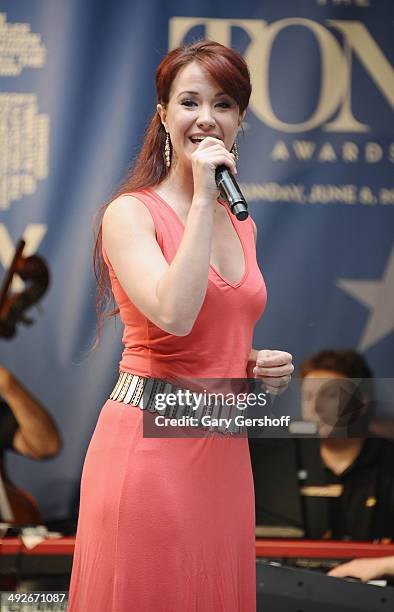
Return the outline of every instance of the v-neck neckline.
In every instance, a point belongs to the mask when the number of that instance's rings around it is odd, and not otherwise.
[[[226,278],[210,263],[209,265],[211,270],[225,283],[233,288],[239,287],[244,281],[246,277],[248,269],[248,262],[247,255],[244,243],[235,223],[235,219],[225,203],[218,199],[218,202],[225,207],[226,211],[229,216],[241,246],[244,260],[244,270],[240,279],[235,284]],[[185,225],[181,220],[177,212],[169,205],[167,201],[152,188],[145,189],[154,196],[158,198],[171,212],[173,216],[181,227],[185,230]]]

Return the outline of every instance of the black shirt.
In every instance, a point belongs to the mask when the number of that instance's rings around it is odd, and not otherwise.
[[[4,451],[7,450],[13,449],[13,440],[15,433],[19,428],[19,426],[12,412],[4,401],[0,400],[0,476],[4,481],[8,480],[5,473],[3,461],[4,457]],[[3,520],[2,515],[0,511],[0,520]]]
[[[256,513],[257,525],[266,523],[267,508],[272,516],[284,515],[283,508],[287,507],[286,516],[288,524],[291,517],[301,517],[300,522],[303,526],[306,538],[317,539],[323,538],[359,540],[390,539],[394,541],[394,443],[387,440],[372,437],[366,439],[357,458],[342,474],[337,475],[324,465],[320,455],[320,439],[281,440],[280,445],[288,444],[294,451],[287,461],[284,452],[274,454],[269,469],[269,474],[263,474],[264,464],[258,459],[265,441],[252,442],[250,446],[256,493]],[[300,495],[294,495],[294,486],[298,487]],[[266,487],[267,477],[271,482],[271,487]],[[300,511],[297,516],[296,505],[300,505]],[[302,480],[298,478],[300,474],[304,475]]]
[[[13,448],[13,439],[15,434],[19,427],[18,423],[15,418],[12,412],[4,401],[0,400],[0,459],[2,456],[4,450],[11,449]]]
[[[341,474],[336,474],[323,464],[323,476],[322,485],[338,485],[342,492],[338,497],[317,498],[305,500],[310,512],[326,514],[327,526],[327,534],[322,533],[323,523],[316,533],[309,533],[309,537],[321,537],[325,535],[335,539],[367,540],[382,539],[394,539],[394,443],[389,441],[376,438],[367,438],[364,442],[359,455],[349,467]]]

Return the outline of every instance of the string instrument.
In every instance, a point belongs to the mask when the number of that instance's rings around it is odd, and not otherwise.
[[[10,266],[5,275],[0,290],[0,337],[8,339],[13,337],[16,333],[18,324],[32,325],[34,321],[26,316],[25,311],[33,305],[38,303],[45,293],[49,285],[50,277],[48,267],[42,258],[37,255],[24,257],[23,253],[26,243],[22,238],[16,246],[15,253]],[[37,504],[32,496],[25,491],[15,486],[8,478],[3,465],[0,460],[0,474],[2,478],[4,487],[13,516],[12,523],[16,525],[41,523],[41,519]],[[22,291],[11,293],[10,290],[13,279],[16,274],[26,283]]]
[[[49,270],[44,260],[36,254],[28,257],[23,257],[23,251],[26,243],[22,238],[18,243],[16,247],[14,256],[10,266],[5,275],[0,291],[0,337],[9,339],[15,335],[18,324],[31,325],[35,322],[26,316],[25,311],[40,300],[43,296],[48,288],[50,279]],[[10,293],[10,289],[15,273],[25,282],[25,288],[19,292]]]

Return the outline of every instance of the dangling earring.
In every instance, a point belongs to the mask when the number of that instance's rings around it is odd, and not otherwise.
[[[171,154],[170,137],[168,131],[166,134],[166,138],[164,150],[164,156],[167,169],[168,168],[170,167],[171,163]]]
[[[235,158],[235,160],[238,160],[239,158],[237,145],[236,141],[235,141],[230,152],[234,154]]]

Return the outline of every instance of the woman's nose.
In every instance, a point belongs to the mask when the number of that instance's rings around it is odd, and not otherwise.
[[[200,127],[204,128],[215,127],[216,123],[214,116],[213,116],[210,108],[208,107],[201,107],[199,115],[197,121],[197,125]]]

